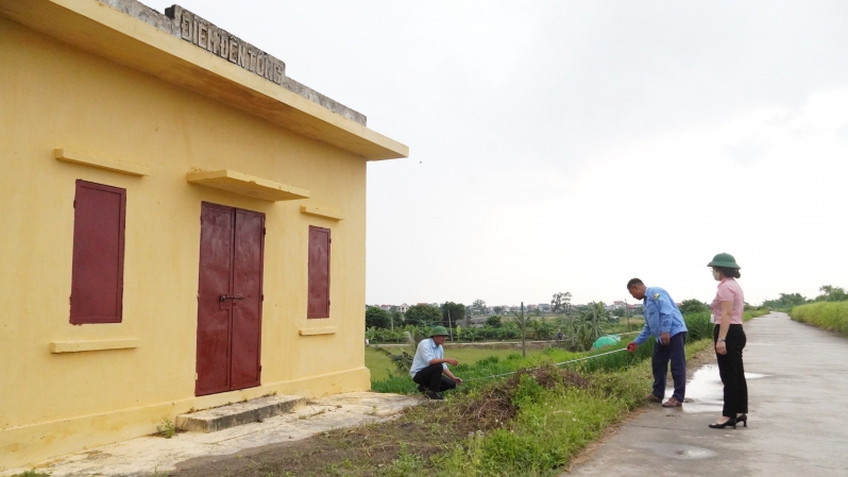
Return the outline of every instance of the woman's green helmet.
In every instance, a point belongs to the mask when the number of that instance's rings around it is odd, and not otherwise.
[[[741,267],[735,262],[735,258],[731,255],[726,253],[720,253],[715,255],[713,259],[707,266],[714,267],[720,267],[734,269],[740,269]]]

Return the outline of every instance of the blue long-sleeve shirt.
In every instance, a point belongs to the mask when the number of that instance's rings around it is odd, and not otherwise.
[[[673,300],[664,289],[657,287],[647,287],[643,301],[643,313],[645,320],[645,324],[643,330],[634,340],[638,345],[646,342],[649,336],[653,335],[658,343],[662,333],[669,333],[669,336],[673,336],[679,333],[688,331],[681,313]]]

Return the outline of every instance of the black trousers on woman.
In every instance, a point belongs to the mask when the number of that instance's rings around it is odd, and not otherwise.
[[[724,386],[724,403],[722,415],[735,419],[738,413],[748,413],[748,406],[747,383],[745,378],[742,355],[746,342],[746,337],[741,324],[730,324],[725,341],[727,351],[725,355],[716,354],[721,380]],[[714,345],[717,341],[720,325],[714,325]]]

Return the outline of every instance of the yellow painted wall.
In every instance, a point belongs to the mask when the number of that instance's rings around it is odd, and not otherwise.
[[[88,447],[155,432],[157,422],[193,408],[199,409],[274,392],[309,396],[369,389],[369,374],[364,365],[365,200],[366,162],[360,156],[296,134],[262,119],[103,58],[72,47],[0,16],[0,258],[0,288],[4,295],[0,317],[0,470]],[[201,200],[262,212],[266,217],[261,387],[194,398],[200,217]],[[74,326],[69,324],[75,180],[80,179],[127,189],[123,323]],[[270,202],[187,183],[186,173],[195,170],[231,169],[311,191],[310,200]],[[306,320],[308,225],[332,229],[331,318]],[[139,177],[55,160],[54,148],[64,148],[145,167],[150,175]],[[50,342],[137,339],[136,348],[60,354],[50,353]],[[331,207],[344,218],[339,221],[301,213],[300,205]],[[302,329],[333,328],[332,334],[301,336]]]

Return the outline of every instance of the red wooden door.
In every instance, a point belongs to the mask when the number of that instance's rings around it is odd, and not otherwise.
[[[202,205],[198,305],[197,358],[196,396],[256,386],[260,384],[260,362],[263,254],[264,248],[264,214],[204,202]]]

